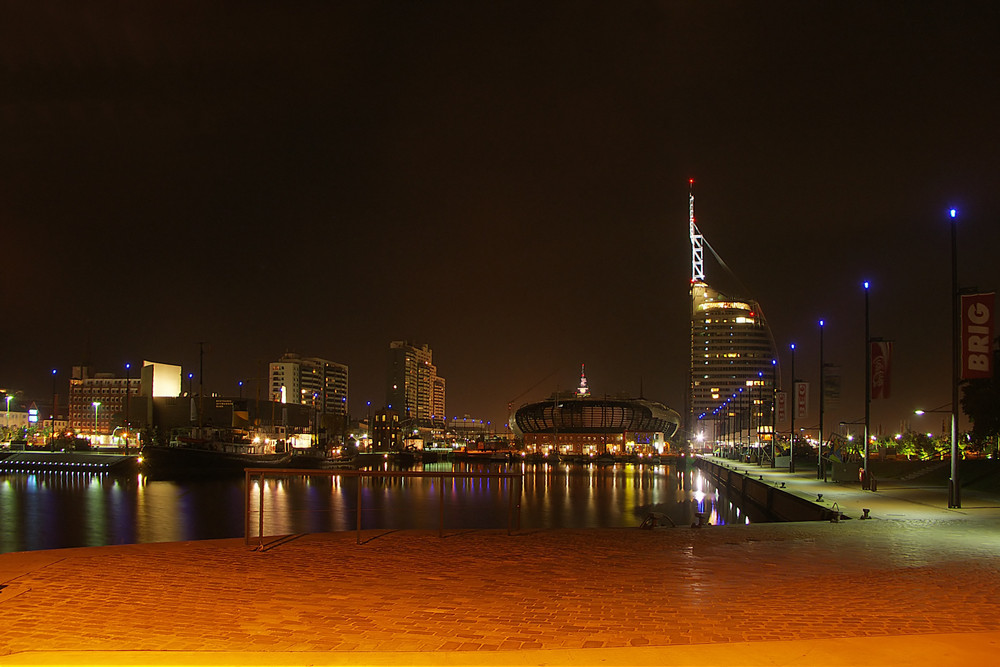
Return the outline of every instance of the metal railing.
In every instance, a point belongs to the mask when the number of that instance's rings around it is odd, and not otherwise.
[[[520,497],[523,486],[523,473],[501,472],[488,473],[466,472],[394,471],[366,470],[344,470],[340,469],[324,470],[285,468],[246,468],[245,473],[245,544],[249,545],[251,538],[251,480],[258,480],[258,549],[263,548],[264,530],[264,478],[286,476],[323,477],[358,477],[357,492],[357,544],[361,544],[362,478],[439,478],[439,537],[443,537],[444,525],[444,480],[459,478],[495,478],[511,480],[508,490],[508,535],[512,534],[515,525],[520,529]],[[516,504],[514,489],[516,485],[518,491]]]

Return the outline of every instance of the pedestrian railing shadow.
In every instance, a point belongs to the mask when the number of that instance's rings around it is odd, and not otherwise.
[[[265,552],[299,539],[305,536],[307,534],[301,533],[291,535],[279,536],[272,538],[267,541],[261,541],[252,551]]]

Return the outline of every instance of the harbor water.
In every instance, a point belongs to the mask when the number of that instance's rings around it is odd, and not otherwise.
[[[765,520],[733,505],[698,468],[672,465],[492,464],[440,463],[417,466],[414,470],[454,472],[523,472],[521,481],[493,478],[390,478],[361,480],[361,528],[437,530],[442,517],[446,530],[506,528],[512,483],[521,529],[598,528],[636,528],[652,514],[660,525],[722,524]],[[156,480],[144,476],[73,472],[0,472],[0,553],[58,548],[240,537],[244,535],[246,500],[244,477]],[[357,525],[359,480],[355,477],[266,476],[264,485],[265,535],[354,530]],[[255,479],[250,486],[252,533],[256,535],[260,488]]]

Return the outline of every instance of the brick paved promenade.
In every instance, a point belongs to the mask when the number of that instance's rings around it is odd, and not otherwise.
[[[994,664],[1000,641],[1000,501],[967,493],[961,510],[946,510],[943,490],[892,488],[873,493],[825,483],[824,494],[852,514],[863,503],[875,519],[827,522],[693,528],[531,531],[509,536],[503,531],[459,531],[445,534],[410,531],[369,531],[359,547],[353,533],[292,536],[255,553],[238,539],[0,554],[0,664],[550,664],[656,664],[803,665]],[[814,494],[808,474],[771,473],[801,495]]]

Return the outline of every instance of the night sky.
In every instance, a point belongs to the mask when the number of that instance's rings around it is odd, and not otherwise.
[[[896,340],[892,399],[873,403],[873,423],[891,432],[917,407],[936,407],[950,400],[950,267],[948,207],[959,208],[960,282],[986,289],[1000,288],[1000,2],[908,2],[87,2],[6,2],[0,10],[0,271],[6,304],[0,341],[0,385],[47,402],[52,373],[89,360],[95,370],[121,373],[125,361],[159,360],[197,371],[198,341],[205,341],[205,389],[234,395],[241,378],[252,396],[266,363],[289,351],[348,363],[352,410],[383,403],[387,344],[396,338],[428,343],[447,386],[448,413],[504,421],[507,407],[575,386],[582,361],[595,394],[629,391],[683,409],[688,365],[690,252],[687,235],[688,178],[696,178],[697,218],[703,234],[740,279],[734,282],[713,259],[706,262],[709,284],[759,298],[781,350],[796,341],[798,376],[818,380],[818,319],[826,318],[826,360],[842,366],[844,394],[826,422],[863,416],[864,280],[871,280],[872,335]]]

